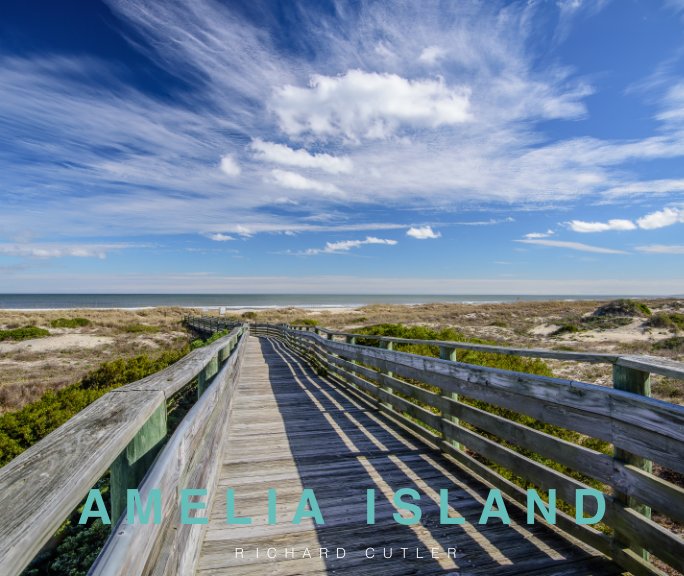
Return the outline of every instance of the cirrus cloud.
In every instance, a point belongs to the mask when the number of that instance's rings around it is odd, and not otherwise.
[[[539,245],[550,247],[554,247],[586,252],[606,254],[627,254],[627,252],[620,250],[596,246],[576,242],[541,239],[531,239],[518,239],[516,242]]]

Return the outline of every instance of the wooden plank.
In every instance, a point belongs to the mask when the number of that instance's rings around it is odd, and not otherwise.
[[[198,349],[170,367],[149,377],[109,392],[87,407],[50,434],[20,455],[0,470],[0,574],[18,574],[33,558],[120,454],[131,442],[152,415],[160,411],[169,397],[193,379],[215,353],[229,341],[226,336],[206,349]]]
[[[613,385],[615,389],[621,390],[645,396],[651,396],[650,373],[628,367],[616,365],[613,368]],[[652,473],[652,462],[643,458],[634,455],[627,451],[620,448],[615,448],[615,459],[645,471],[647,473]],[[635,508],[647,518],[651,519],[651,508],[621,492],[617,492],[616,497],[622,504]],[[637,547],[633,550],[648,561],[648,551]],[[616,539],[622,539],[619,529],[616,528]]]
[[[637,369],[678,379],[684,379],[684,363],[661,357],[645,355],[619,355],[603,353],[560,351],[545,349],[531,349],[448,341],[407,339],[373,335],[368,335],[329,330],[324,328],[318,328],[318,332],[328,335],[344,337],[347,341],[360,338],[382,342],[390,342],[402,344],[412,344],[429,345],[438,347],[526,357],[542,358],[591,363],[608,363]],[[300,327],[292,326],[291,329],[296,330]]]
[[[197,544],[202,533],[198,525],[178,525],[178,500],[181,488],[199,486],[211,488],[216,480],[218,460],[211,455],[220,450],[225,438],[223,432],[230,409],[235,383],[238,376],[247,338],[243,337],[239,346],[222,368],[206,391],[181,422],[159,456],[140,488],[141,499],[146,502],[151,490],[157,488],[161,490],[163,518],[162,524],[128,524],[126,516],[122,517],[88,573],[94,576],[109,576],[143,574],[153,567],[158,573],[165,574],[189,573],[196,560]],[[163,556],[160,550],[167,550]]]
[[[418,379],[446,390],[495,404],[533,417],[539,420],[569,428],[611,442],[615,445],[658,462],[676,471],[684,472],[684,407],[604,387],[577,382],[451,362],[399,352],[353,346],[336,342],[328,342],[329,349],[343,357],[363,362],[381,370],[391,369],[403,377]]]
[[[634,466],[626,466],[616,461],[610,456],[567,441],[471,406],[460,403],[454,403],[451,410],[465,421],[500,438],[553,460],[565,466],[616,488],[660,510],[665,514],[678,521],[684,521],[684,489],[666,481],[650,475],[646,472],[637,472]]]
[[[154,412],[166,403],[162,391],[141,391],[131,390],[104,395],[5,466],[0,471],[0,573],[7,575],[20,574],[67,517],[77,506]]]
[[[297,380],[280,377],[272,385],[263,369],[251,364],[244,366],[245,372],[255,369],[250,378],[241,379],[234,414],[244,414],[240,428],[236,419],[231,420],[229,435],[240,433],[239,447],[227,444],[219,486],[241,486],[240,513],[253,514],[255,525],[247,527],[225,526],[225,498],[215,500],[200,559],[199,574],[317,574],[329,572],[357,575],[388,573],[398,576],[410,573],[416,575],[445,574],[444,568],[427,562],[398,561],[381,567],[356,558],[332,564],[281,560],[274,562],[253,559],[242,565],[229,557],[230,545],[265,546],[280,542],[289,546],[335,541],[351,546],[366,534],[386,543],[409,545],[415,538],[457,541],[459,550],[464,550],[458,563],[471,574],[494,574],[499,564],[482,555],[486,540],[472,541],[471,536],[447,526],[438,527],[431,522],[413,529],[393,524],[389,503],[383,504],[377,512],[378,526],[365,526],[365,507],[362,502],[350,506],[347,499],[361,488],[365,490],[369,473],[374,481],[397,487],[410,482],[425,483],[426,487],[452,485],[453,481],[421,459],[421,455],[412,451],[401,456],[407,458],[405,471],[398,468],[391,459],[396,453],[377,450],[374,455],[356,457],[338,442],[330,442],[330,431],[358,438],[345,415],[344,403],[333,412],[320,413],[318,409],[333,410],[330,401],[365,394],[347,384],[343,388],[331,386],[331,380],[346,375],[342,366],[331,365],[328,377],[320,378],[304,365],[292,366]],[[617,574],[619,569],[603,560],[588,560],[585,551],[555,536],[550,540],[551,531],[542,524],[530,528],[530,536],[526,537],[508,527],[494,525],[473,527],[479,538],[489,538],[488,550],[501,553],[524,572],[570,573],[570,568],[585,566],[601,574]],[[314,486],[326,516],[326,525],[322,530],[280,523],[275,526],[264,526],[264,496],[262,492],[266,486],[279,485],[279,502],[286,510],[281,518],[285,519],[296,502],[299,482]],[[287,436],[287,443],[275,442],[271,436],[265,441],[262,427],[249,424],[254,414],[261,414],[274,434],[278,428]],[[532,534],[566,556],[562,562],[543,555],[535,556]],[[457,508],[476,518],[479,505],[466,491],[459,491]],[[268,358],[268,370],[283,373],[278,366],[285,362],[293,364],[300,359],[282,351]],[[385,446],[397,433],[376,435],[362,417],[364,411],[356,411],[356,418],[366,434],[373,434]],[[275,397],[270,398],[263,393],[265,385],[273,387]],[[319,351],[309,350],[320,361],[328,361]],[[319,423],[325,414],[332,417],[322,429]],[[277,459],[260,464],[270,451]],[[425,502],[426,510],[436,510],[436,503]],[[361,461],[371,468],[359,474]],[[478,494],[485,494],[486,486],[477,484]],[[296,402],[293,391],[300,391],[302,402]],[[362,382],[371,391],[378,389],[373,384]],[[320,441],[320,452],[310,445]],[[387,400],[405,400],[388,394]],[[252,454],[253,447],[258,447],[259,455]],[[307,443],[305,429],[311,438]],[[312,402],[319,402],[313,411]],[[562,564],[567,572],[559,571]]]

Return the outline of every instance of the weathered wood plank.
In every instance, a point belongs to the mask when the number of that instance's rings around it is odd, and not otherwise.
[[[500,525],[477,526],[470,533],[429,522],[414,528],[398,526],[392,519],[393,508],[382,495],[375,526],[365,525],[365,504],[349,500],[372,484],[385,490],[413,484],[425,490],[454,485],[454,479],[427,461],[409,443],[402,452],[384,449],[396,442],[397,433],[391,426],[379,427],[378,422],[390,422],[361,409],[364,404],[365,389],[383,396],[379,399],[394,402],[399,409],[423,409],[394,394],[387,393],[348,369],[368,370],[343,359],[336,365],[317,349],[308,351],[314,361],[328,365],[328,377],[321,378],[283,347],[276,345],[274,355],[265,341],[266,363],[256,363],[252,356],[243,367],[243,376],[236,399],[235,413],[243,416],[230,422],[229,438],[239,437],[239,446],[227,443],[218,487],[235,487],[239,490],[238,513],[253,516],[253,526],[225,526],[225,496],[219,492],[214,500],[200,560],[198,574],[316,574],[332,572],[342,574],[412,574],[417,575],[444,574],[446,566],[402,559],[378,566],[357,555],[342,561],[320,563],[280,559],[276,562],[251,557],[246,563],[228,556],[232,547],[323,545],[334,541],[350,547],[358,547],[360,539],[373,538],[379,543],[408,546],[415,542],[453,542],[461,553],[457,564],[472,574],[492,574],[504,561],[519,567],[519,572],[564,574],[583,565],[599,574],[617,574],[621,570],[605,560],[589,560],[586,551],[555,535],[541,523],[520,532]],[[323,528],[282,523],[272,526],[265,525],[264,490],[270,486],[278,486],[279,503],[284,507],[277,518],[285,521],[295,506],[300,486],[314,487],[327,521]],[[460,484],[454,492],[458,510],[475,521],[481,505],[470,494],[486,495],[486,484]],[[562,562],[538,551],[542,541],[561,554]],[[353,375],[359,387],[333,385],[331,379],[342,378]],[[428,519],[437,513],[436,501],[425,501]],[[369,447],[364,453],[350,451],[347,442]],[[289,362],[293,377],[288,381],[279,367]],[[270,437],[279,431],[289,440],[285,443]],[[438,414],[420,414],[439,424]],[[264,386],[272,387],[273,397],[264,394]],[[392,458],[400,458],[406,468],[401,468]],[[282,375],[269,382],[270,372]],[[430,452],[432,458],[441,458],[437,452]],[[301,395],[301,402],[295,402],[296,393]],[[266,428],[270,439],[263,439]]]
[[[128,445],[153,414],[158,413],[168,398],[192,380],[218,350],[227,344],[229,337],[225,337],[205,349],[196,350],[172,366],[151,376],[108,393],[83,410],[57,429],[20,455],[0,470],[0,573],[9,575],[20,573],[99,479]]]
[[[684,472],[684,407],[604,387],[567,380],[524,374],[412,355],[406,353],[356,346],[335,342],[327,342],[330,350],[348,359],[364,362],[380,370],[391,370],[404,377],[418,379],[448,391],[499,405],[549,423],[555,424],[611,442],[615,445],[658,462],[674,470]]]
[[[141,498],[146,502],[152,489],[160,489],[162,497],[163,520],[161,524],[129,524],[126,517],[122,517],[88,574],[95,576],[125,576],[144,573],[165,574],[191,573],[197,558],[197,545],[202,532],[200,525],[179,525],[178,505],[181,488],[202,486],[211,489],[216,481],[219,462],[213,455],[219,453],[226,438],[224,431],[230,411],[232,397],[247,339],[243,338],[241,344],[220,370],[205,392],[181,422],[140,487]]]

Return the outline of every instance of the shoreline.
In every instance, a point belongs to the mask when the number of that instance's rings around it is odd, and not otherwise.
[[[564,302],[607,301],[626,298],[631,299],[661,300],[682,298],[682,296],[644,295],[569,294],[352,294],[0,294],[0,313],[21,312],[44,312],[84,310],[93,311],[128,311],[151,310],[157,308],[197,309],[205,311],[223,310],[227,312],[250,311],[270,311],[292,308],[312,310],[354,309],[372,305],[405,306],[416,306],[436,304],[447,305],[488,305],[543,302]]]

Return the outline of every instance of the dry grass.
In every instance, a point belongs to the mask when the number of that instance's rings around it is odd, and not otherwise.
[[[486,339],[510,346],[529,347],[616,353],[649,354],[684,360],[684,354],[671,351],[655,350],[652,345],[673,335],[669,330],[656,330],[646,324],[646,319],[635,321],[629,326],[603,330],[591,330],[565,336],[552,336],[551,332],[566,318],[586,316],[594,312],[605,301],[521,301],[512,303],[490,304],[455,304],[393,305],[375,304],[352,310],[310,310],[295,308],[256,310],[256,322],[292,322],[306,318],[316,320],[320,326],[353,331],[360,326],[384,323],[422,324],[436,328],[453,327],[470,337]],[[611,385],[613,371],[609,365],[582,364],[575,362],[548,361],[556,376],[603,385]],[[668,401],[684,404],[684,382],[669,380],[653,375],[653,396]],[[649,299],[643,301],[654,311],[681,311],[684,307],[684,299]],[[240,315],[234,315],[235,320],[241,320]]]
[[[184,315],[202,311],[169,307],[141,310],[116,310],[0,311],[0,329],[30,326],[45,327],[54,335],[37,341],[4,343],[0,356],[0,411],[17,408],[39,397],[46,390],[59,388],[76,381],[104,360],[177,346],[188,338],[180,323]],[[376,304],[353,309],[338,310],[290,308],[255,310],[250,321],[291,323],[305,319],[316,320],[320,326],[349,330],[367,325],[383,323],[423,324],[437,328],[453,327],[470,337],[483,338],[511,346],[654,354],[684,360],[681,352],[653,350],[653,343],[673,334],[641,325],[623,328],[621,332],[605,330],[598,341],[591,340],[591,332],[561,337],[550,336],[553,327],[566,318],[588,315],[605,302],[593,301],[557,301],[535,302],[522,301],[502,304],[456,304],[390,305]],[[611,370],[609,366],[550,361],[553,371],[557,376],[610,386]],[[653,395],[668,401],[682,403],[684,399],[684,383],[653,377]],[[107,343],[89,348],[83,340],[81,344],[45,351],[39,348],[57,340],[53,337],[72,334],[92,339],[103,338]],[[654,311],[682,311],[684,300],[658,299],[644,301]],[[50,328],[55,318],[88,318],[92,324],[79,328]],[[243,312],[232,314],[235,320],[244,322]]]
[[[18,408],[39,398],[48,390],[55,390],[77,381],[101,363],[119,357],[128,357],[147,352],[160,351],[167,348],[180,346],[189,340],[188,333],[181,327],[181,319],[190,311],[182,308],[159,308],[140,310],[106,310],[0,311],[0,328],[11,328],[25,326],[36,326],[48,329],[52,335],[38,340],[18,342],[4,342],[0,356],[0,412]],[[51,322],[59,318],[72,318],[77,317],[88,318],[91,325],[75,328],[51,328]]]

